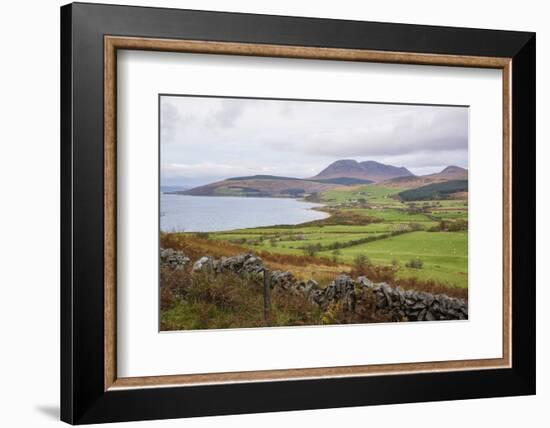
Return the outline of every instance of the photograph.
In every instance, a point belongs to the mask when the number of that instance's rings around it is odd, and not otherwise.
[[[160,187],[159,222],[160,331],[421,321],[462,320],[468,319],[468,106],[227,97],[161,94],[159,100]]]

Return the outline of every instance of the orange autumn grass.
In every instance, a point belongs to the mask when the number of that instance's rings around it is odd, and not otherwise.
[[[247,252],[252,252],[262,258],[266,266],[273,270],[291,271],[298,279],[306,279],[313,278],[322,284],[328,284],[337,274],[350,272],[350,266],[334,262],[329,259],[303,255],[293,255],[272,253],[265,251],[259,251],[225,241],[201,237],[193,234],[175,233],[161,233],[161,247],[181,250],[194,261],[203,256],[208,255],[217,258],[224,256],[228,257]]]

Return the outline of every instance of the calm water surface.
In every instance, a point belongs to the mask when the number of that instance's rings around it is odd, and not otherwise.
[[[311,208],[323,206],[321,204],[298,201],[293,199],[285,198],[220,197],[177,195],[161,193],[160,210],[160,216],[161,231],[211,232],[272,225],[293,225],[329,217],[326,213],[314,210]]]

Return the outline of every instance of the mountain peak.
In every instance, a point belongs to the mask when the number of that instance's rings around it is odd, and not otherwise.
[[[441,172],[429,175],[428,177],[434,177],[453,180],[468,179],[468,170],[464,168],[455,165],[451,165],[444,168]]]
[[[338,160],[332,163],[331,166],[339,166],[356,167],[360,165],[356,160],[350,159],[341,159],[343,160]]]
[[[408,176],[414,176],[406,167],[397,167],[380,163],[372,160],[359,162],[351,159],[336,160],[313,178],[343,178],[343,177],[364,179],[376,182],[382,181],[397,177]]]
[[[360,162],[361,165],[368,166],[378,166],[385,165],[381,163],[376,161],[370,160],[366,161],[364,161]]]

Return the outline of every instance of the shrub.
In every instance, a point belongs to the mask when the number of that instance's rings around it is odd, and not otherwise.
[[[307,256],[315,256],[317,253],[318,252],[322,250],[322,248],[321,244],[317,243],[318,244],[308,244],[303,247],[304,254]]]
[[[411,259],[407,264],[406,262],[406,267],[416,269],[422,269],[423,265],[423,261],[417,258],[418,259]]]
[[[246,243],[246,239],[244,238],[235,238],[237,239],[232,239],[228,242],[234,243],[232,244],[242,245]]]
[[[285,290],[275,289],[271,293],[272,319],[271,325],[287,326],[290,325],[314,325],[320,323],[321,310],[317,305],[310,303],[305,295],[299,295],[291,293]]]
[[[332,303],[328,306],[324,312],[321,317],[321,324],[327,325],[334,324],[338,324],[342,323],[342,319],[345,317],[344,306],[342,301],[336,303]]]
[[[381,282],[394,283],[396,270],[392,266],[376,265],[368,263],[363,264],[354,264],[354,266],[350,272],[350,276],[355,277],[361,276],[365,276],[371,280],[375,282]]]
[[[455,221],[450,223],[448,227],[448,231],[461,231],[468,230],[468,224],[467,220],[459,219]]]
[[[403,234],[408,233],[412,231],[409,226],[404,224],[397,225],[397,230],[392,231],[387,233],[355,239],[347,241],[336,241],[326,245],[320,247],[319,251],[341,249],[376,241]]]
[[[228,273],[223,276],[213,276],[203,272],[192,274],[193,278],[186,291],[185,299],[189,302],[194,303],[210,303],[220,310],[224,311],[238,308],[243,305],[247,298],[248,291],[251,287],[246,279],[240,277],[236,274]]]
[[[437,226],[434,226],[428,230],[430,231],[447,232],[468,231],[468,220],[459,219],[454,221],[445,220],[441,220]]]
[[[358,271],[365,271],[367,267],[371,265],[370,259],[367,256],[363,254],[358,254],[354,259],[354,269]]]
[[[160,274],[160,302],[161,310],[168,309],[185,296],[186,292],[186,288],[188,288],[191,281],[191,276],[187,271],[181,270],[175,270],[165,267],[161,267]]]
[[[320,265],[335,266],[336,264],[326,257],[316,257],[304,255],[286,254],[280,254],[274,253],[267,251],[260,251],[256,254],[266,262],[269,262],[286,265],[285,269],[288,268],[288,265],[295,266],[299,266],[303,267],[313,265]]]

